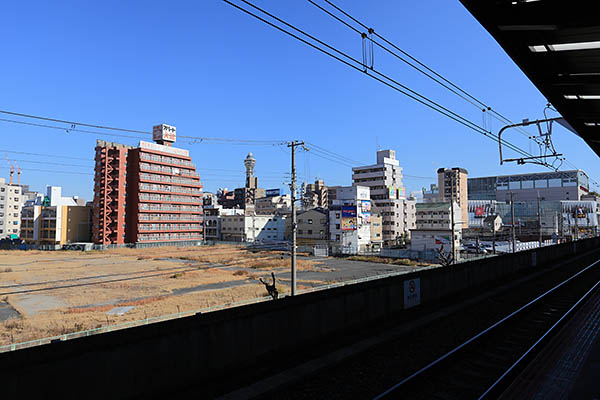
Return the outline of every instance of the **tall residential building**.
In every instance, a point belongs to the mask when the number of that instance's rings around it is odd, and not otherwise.
[[[323,180],[315,179],[314,184],[305,184],[302,198],[302,202],[303,208],[307,210],[314,208],[326,208],[329,206],[328,197],[328,189]]]
[[[468,200],[492,200],[505,201],[512,191],[514,201],[537,201],[538,196],[543,200],[582,200],[582,196],[589,194],[589,178],[585,172],[580,170],[571,170],[567,171],[558,171],[511,175],[468,178]]]
[[[21,227],[20,217],[22,207],[24,202],[23,189],[20,185],[9,183],[7,184],[4,178],[0,178],[0,239],[7,238],[19,238]]]
[[[439,168],[437,172],[438,174],[439,202],[449,202],[453,201],[457,203],[460,209],[460,220],[454,222],[462,229],[468,228],[468,188],[467,181],[468,171],[463,168],[455,167],[450,169],[444,168]]]
[[[415,227],[415,208],[416,200],[412,198],[406,198],[402,180],[402,169],[396,159],[394,150],[382,150],[377,152],[377,164],[358,167],[353,168],[353,185],[366,186],[370,188],[370,197],[374,205],[379,208],[383,219],[383,241],[389,244],[395,243],[401,236]]]
[[[202,184],[187,150],[172,147],[175,137],[175,127],[163,124],[154,127],[153,132],[154,143],[140,141],[138,147],[126,146],[98,140],[96,151],[95,186],[93,235],[95,243],[107,245],[112,244],[160,242],[195,242],[203,239]]]

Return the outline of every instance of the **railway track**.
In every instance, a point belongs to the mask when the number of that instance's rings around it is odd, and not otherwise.
[[[375,397],[374,400],[399,398],[406,399],[472,399],[495,398],[509,382],[511,375],[519,371],[540,349],[542,343],[554,333],[559,325],[572,315],[574,310],[600,287],[600,260],[597,260],[545,292],[500,320],[412,374],[404,378]]]

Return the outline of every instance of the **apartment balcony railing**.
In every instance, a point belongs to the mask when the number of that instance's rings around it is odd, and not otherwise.
[[[140,158],[146,160],[167,163],[172,164],[176,164],[192,168],[195,166],[190,161],[172,157],[147,154],[148,153],[141,153]]]

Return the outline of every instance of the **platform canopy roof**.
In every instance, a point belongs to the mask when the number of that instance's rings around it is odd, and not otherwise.
[[[600,157],[600,15],[597,11],[597,1],[585,0],[460,0],[468,10],[495,39],[547,99],[592,149]]]

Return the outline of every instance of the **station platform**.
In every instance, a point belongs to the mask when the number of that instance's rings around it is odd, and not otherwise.
[[[600,290],[597,289],[587,300],[570,320],[562,327],[557,335],[545,345],[542,351],[514,381],[499,398],[504,399],[600,399]]]

